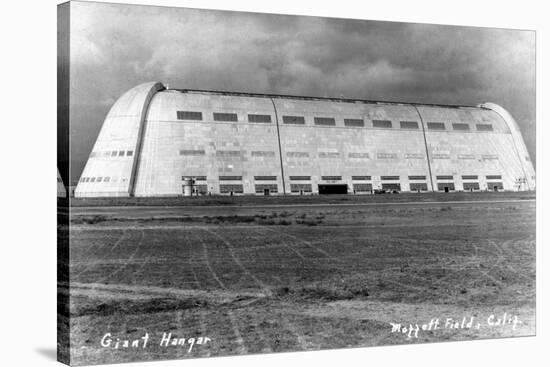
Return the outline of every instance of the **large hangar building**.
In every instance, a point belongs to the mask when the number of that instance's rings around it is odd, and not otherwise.
[[[498,105],[486,103],[475,106],[459,106],[385,102],[332,98],[322,98],[176,89],[168,89],[160,83],[139,84],[120,97],[108,113],[75,192],[75,197],[182,196],[191,179],[195,181],[192,190],[205,194],[239,194],[370,193],[377,189],[423,192],[430,191],[535,190],[535,172],[517,124],[509,113]]]

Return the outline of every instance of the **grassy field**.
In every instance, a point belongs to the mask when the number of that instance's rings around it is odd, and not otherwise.
[[[243,215],[124,220],[113,214],[98,222],[84,216],[72,218],[70,237],[71,350],[73,364],[87,364],[335,348],[531,335],[535,334],[535,202],[458,204],[448,203],[419,206],[336,207],[328,209],[273,208]],[[146,348],[126,348],[102,347],[100,341],[106,332],[121,340],[139,339],[147,332],[151,338]],[[178,338],[209,337],[207,344],[161,347],[159,343],[164,331]],[[439,329],[419,331],[417,335],[392,331],[392,323],[400,323],[406,327],[425,324],[439,318]],[[473,328],[449,328],[448,318],[461,322],[463,318],[474,319]],[[506,321],[520,320],[517,324],[493,325],[506,312]]]
[[[172,197],[142,198],[138,197],[126,198],[70,198],[71,207],[116,206],[186,206],[195,205],[199,206],[218,205],[238,206],[243,205],[271,205],[298,204],[333,203],[380,203],[417,201],[415,202],[481,200],[497,200],[502,198],[517,199],[535,199],[535,192],[456,192],[444,193],[440,192],[432,193],[410,193],[371,195],[326,195],[322,196],[316,195],[274,195],[270,196],[252,195],[237,195],[232,197],[225,195],[185,197]]]

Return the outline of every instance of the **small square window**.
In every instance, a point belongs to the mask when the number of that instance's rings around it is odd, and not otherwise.
[[[118,154],[118,156],[124,156],[125,151],[119,151]]]

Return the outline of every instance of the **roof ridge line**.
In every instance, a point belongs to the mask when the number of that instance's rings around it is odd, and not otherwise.
[[[180,89],[175,88],[171,89],[166,89],[166,91],[177,91],[183,93],[198,93],[222,95],[233,96],[253,97],[258,98],[272,98],[287,99],[308,100],[331,101],[335,102],[352,103],[378,104],[393,105],[406,105],[421,106],[436,107],[459,108],[480,108],[479,106],[473,105],[447,104],[413,102],[374,100],[349,98],[331,97],[302,96],[296,95],[270,94],[265,93],[237,92],[216,90],[196,89]]]

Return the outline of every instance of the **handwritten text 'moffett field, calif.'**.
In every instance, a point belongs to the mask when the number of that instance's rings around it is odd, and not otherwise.
[[[485,319],[479,319],[474,316],[462,317],[461,319],[457,319],[449,317],[445,318],[432,318],[429,322],[423,323],[412,323],[406,324],[390,322],[391,328],[391,332],[405,335],[406,337],[410,339],[419,337],[419,333],[427,331],[433,331],[442,329],[453,330],[460,330],[469,329],[478,330],[483,327],[509,327],[513,330],[516,330],[517,326],[523,322],[517,317],[519,316],[504,312],[503,314],[498,315],[492,314]]]

